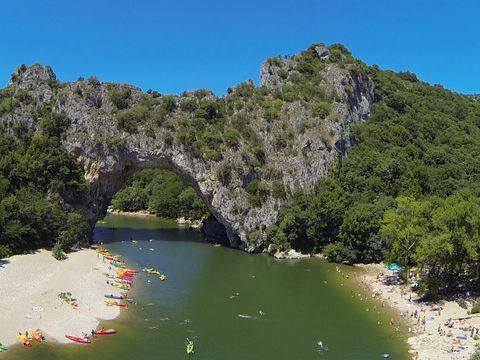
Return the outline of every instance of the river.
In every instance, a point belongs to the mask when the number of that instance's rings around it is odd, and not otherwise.
[[[404,333],[394,331],[388,324],[392,313],[377,313],[376,304],[370,300],[360,301],[356,295],[360,290],[351,278],[356,274],[352,268],[341,266],[342,274],[337,273],[334,265],[316,259],[300,260],[279,260],[264,254],[249,255],[237,250],[224,247],[217,247],[203,241],[202,235],[169,221],[153,218],[141,218],[118,216],[110,216],[96,226],[94,237],[98,241],[102,241],[111,252],[124,256],[128,266],[138,268],[151,267],[158,268],[168,276],[166,282],[143,274],[138,277],[130,294],[136,301],[116,320],[104,323],[104,327],[113,327],[119,330],[118,334],[97,339],[90,345],[58,345],[50,343],[35,344],[32,349],[18,347],[8,350],[8,359],[62,360],[175,359],[187,358],[184,344],[187,338],[195,341],[195,354],[189,357],[201,360],[312,359],[347,360],[367,360],[382,359],[387,352],[392,360],[408,359]],[[324,351],[317,351],[317,341],[323,341]],[[349,274],[350,279],[345,279],[342,275]]]

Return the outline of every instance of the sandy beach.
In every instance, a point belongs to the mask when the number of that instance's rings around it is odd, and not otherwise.
[[[401,285],[389,285],[385,284],[386,277],[392,275],[392,271],[386,270],[384,266],[379,264],[372,265],[360,265],[366,272],[359,277],[362,284],[370,289],[372,296],[399,313],[409,328],[409,337],[408,342],[411,348],[412,359],[421,360],[469,359],[475,350],[475,345],[479,342],[473,338],[480,327],[480,318],[479,314],[469,315],[468,310],[461,307],[454,301],[444,301],[434,304],[421,302],[417,294],[410,290],[409,284]]]
[[[81,336],[83,332],[88,332],[97,327],[100,320],[108,320],[117,317],[120,312],[119,308],[114,306],[108,307],[104,302],[104,294],[116,293],[112,287],[106,284],[104,273],[108,272],[108,263],[103,263],[94,250],[88,249],[68,254],[68,260],[58,261],[54,259],[49,251],[41,250],[29,255],[19,255],[0,261],[0,342],[7,346],[19,343],[17,339],[18,332],[24,332],[30,328],[41,329],[48,341],[71,342],[65,338],[65,334]],[[63,292],[70,292],[77,301],[78,307],[74,308],[60,299],[58,295]]]

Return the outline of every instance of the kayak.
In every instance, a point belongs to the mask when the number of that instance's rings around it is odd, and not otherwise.
[[[2,351],[6,351],[7,349],[7,347],[6,347],[2,344],[0,342],[0,353]]]
[[[116,261],[119,262],[123,262],[120,257],[110,256],[104,256],[106,260]]]
[[[24,345],[27,347],[31,347],[31,344],[27,338],[23,335],[19,335],[18,337],[18,341],[19,339],[23,344]]]
[[[152,268],[144,268],[143,271],[148,273],[149,274],[157,275],[161,275],[161,272]]]
[[[132,278],[134,277],[134,274],[132,273],[119,271],[118,273],[117,271],[117,275],[121,277],[125,277]]]
[[[128,298],[124,295],[116,295],[110,294],[108,295],[104,295],[105,298],[120,300],[125,300]]]
[[[120,303],[115,301],[104,299],[105,303],[109,306],[116,306],[123,307],[127,307],[127,304]]]
[[[193,354],[194,352],[194,346],[193,342],[191,342],[187,344],[186,349],[186,353],[189,354]]]
[[[117,332],[117,330],[113,329],[102,329],[94,331],[95,335],[105,335],[116,334]]]
[[[111,265],[119,268],[125,268],[124,263],[116,262],[117,261],[114,261],[110,262]]]
[[[75,336],[69,335],[65,335],[65,337],[75,342],[82,343],[91,343],[91,341],[87,338],[83,338]]]
[[[126,284],[124,285],[132,286],[132,281],[130,280],[124,280],[118,279],[114,279],[114,282],[121,284]]]
[[[116,278],[118,279],[131,281],[133,276],[117,276]]]
[[[126,271],[124,272],[135,274],[139,272],[139,270],[135,269],[127,268],[123,270]]]
[[[37,342],[41,342],[43,341],[41,336],[38,332],[33,330],[34,329],[29,329],[28,332],[30,337],[34,339]]]
[[[130,287],[124,284],[112,284],[113,287],[124,290],[130,290]]]

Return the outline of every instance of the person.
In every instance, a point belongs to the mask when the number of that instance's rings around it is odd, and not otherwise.
[[[94,337],[95,335],[95,331],[93,328],[91,331],[91,336]]]

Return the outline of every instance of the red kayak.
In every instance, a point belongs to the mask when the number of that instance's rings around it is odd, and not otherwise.
[[[117,332],[117,330],[113,329],[102,329],[94,331],[95,335],[105,335],[116,334]]]
[[[123,277],[133,278],[135,275],[136,274],[125,272],[120,272],[122,273],[118,273],[117,275]]]
[[[75,342],[82,343],[91,343],[91,341],[87,338],[83,338],[75,336],[69,335],[65,335],[65,337]]]
[[[121,259],[109,256],[105,256],[103,257],[107,260],[119,262],[120,263],[124,261],[122,260]]]

